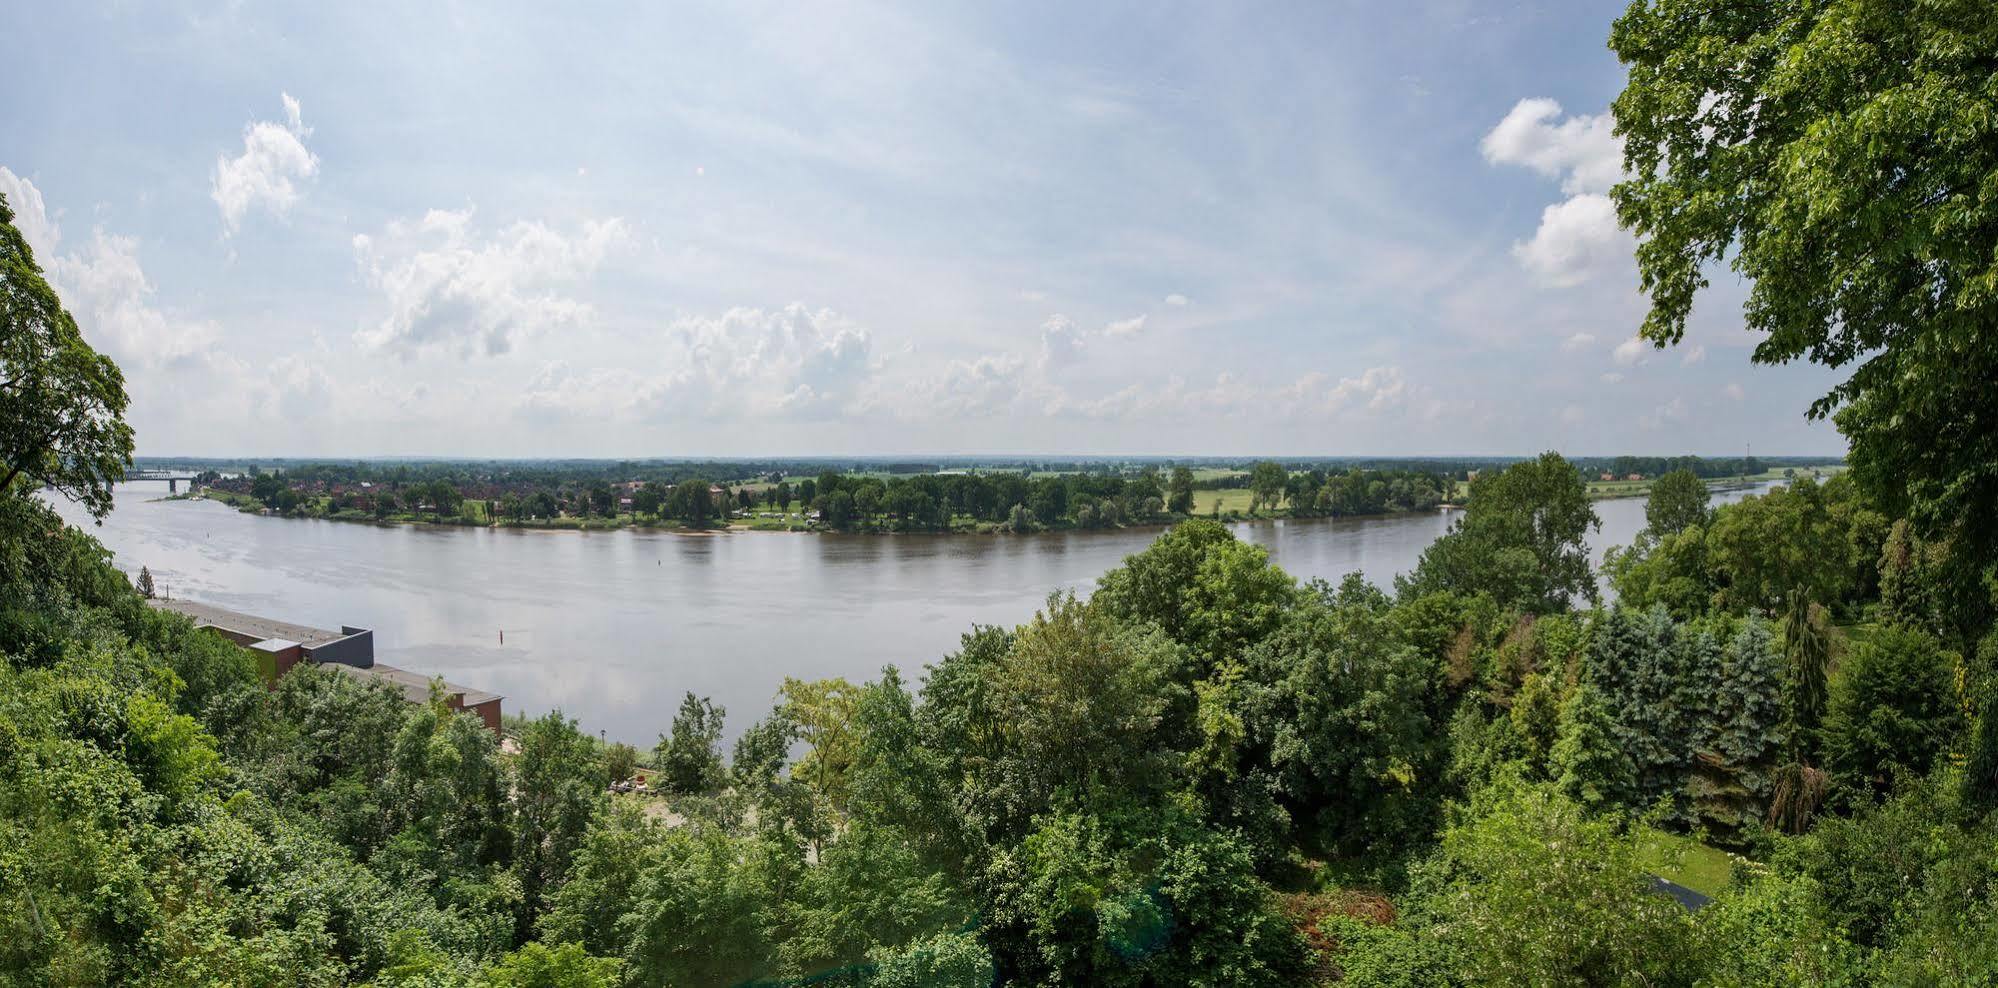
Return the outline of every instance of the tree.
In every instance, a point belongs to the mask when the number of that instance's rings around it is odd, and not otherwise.
[[[23,478],[81,503],[100,522],[112,508],[112,487],[132,464],[133,432],[122,418],[128,402],[118,366],[86,344],[77,325],[46,281],[23,234],[13,225],[14,211],[0,194],[0,497],[22,495],[15,483]]]
[[[691,528],[707,528],[711,523],[716,513],[709,481],[702,478],[694,478],[677,483],[672,489],[668,505],[669,512]]]
[[[1425,708],[1434,662],[1398,638],[1388,624],[1386,599],[1354,574],[1335,602],[1312,602],[1296,609],[1278,630],[1247,652],[1242,664],[1245,678],[1261,688],[1243,688],[1240,700],[1226,705],[1243,718],[1247,742],[1239,773],[1266,761],[1274,777],[1277,794],[1306,849],[1355,853],[1387,847],[1425,829],[1429,808],[1417,783],[1431,763],[1432,738],[1438,733]]]
[[[524,936],[569,872],[571,863],[601,802],[608,779],[593,742],[577,730],[575,722],[552,712],[529,723],[518,735],[519,753],[515,760],[515,788],[513,802],[514,860],[525,898],[520,931]]]
[[[997,757],[978,768],[971,783],[979,810],[1008,827],[1052,806],[1059,792],[1075,797],[1096,790],[1137,794],[1159,780],[1160,764],[1153,743],[1162,716],[1174,695],[1170,674],[1179,661],[1178,649],[1157,630],[1124,628],[1106,610],[1080,601],[1071,593],[1051,595],[1046,608],[1018,630],[1005,657],[983,670],[985,698],[997,736]]]
[[[1173,469],[1170,478],[1166,503],[1166,510],[1176,514],[1191,514],[1193,510],[1193,473],[1188,467],[1178,466]]]
[[[1703,526],[1708,522],[1710,494],[1704,482],[1691,469],[1680,469],[1663,474],[1653,482],[1646,506],[1647,527],[1652,534],[1658,536],[1674,534],[1696,525]]]
[[[616,988],[622,964],[618,959],[590,956],[579,943],[563,944],[551,949],[538,942],[531,942],[508,954],[485,972],[485,984],[495,988]]]
[[[1422,932],[1445,941],[1463,966],[1458,975],[1468,983],[1563,986],[1694,983],[1694,965],[1700,962],[1691,919],[1678,902],[1652,891],[1637,834],[1613,819],[1594,817],[1552,789],[1505,778],[1473,795],[1463,818],[1444,832],[1438,861],[1443,886],[1426,904]]]
[[[709,700],[687,691],[673,721],[670,735],[662,736],[656,750],[662,788],[670,792],[685,795],[705,795],[720,791],[726,780],[719,746],[726,711]]]
[[[1602,694],[1586,682],[1577,686],[1561,706],[1557,738],[1550,752],[1549,772],[1561,792],[1591,812],[1628,806],[1635,795],[1636,768],[1617,736],[1617,728]]]
[[[1806,600],[1800,592],[1793,592],[1783,623],[1784,646],[1787,659],[1786,696],[1790,720],[1790,735],[1799,761],[1815,757],[1818,750],[1818,738],[1828,700],[1828,683],[1836,632],[1823,608]]]
[[[1700,650],[1712,647],[1711,635],[1683,635],[1662,607],[1642,612],[1619,608],[1606,612],[1591,639],[1585,667],[1585,680],[1599,693],[1609,716],[1615,749],[1629,757],[1634,769],[1636,803],[1647,806],[1661,798],[1679,800],[1695,747],[1693,713],[1705,701],[1689,696],[1687,669]]]
[[[1413,574],[1397,578],[1397,588],[1407,597],[1445,590],[1468,594],[1487,593],[1502,605],[1542,613],[1566,610],[1576,598],[1595,600],[1598,594],[1585,540],[1588,532],[1600,526],[1580,474],[1560,454],[1549,452],[1536,459],[1513,464],[1502,471],[1482,474],[1472,482],[1469,508],[1449,532],[1425,550]]]
[[[1248,483],[1252,492],[1251,513],[1263,507],[1274,509],[1280,503],[1286,492],[1287,474],[1282,465],[1273,461],[1260,461],[1253,466]]]
[[[607,781],[612,783],[628,781],[636,774],[638,753],[634,746],[621,742],[613,742],[604,747],[603,752],[604,775]]]
[[[837,812],[844,812],[848,795],[848,775],[856,755],[859,738],[855,726],[856,707],[860,691],[841,676],[809,682],[787,677],[779,691],[780,708],[784,721],[792,725],[797,737],[808,745],[807,753],[792,768],[793,777],[809,786],[824,804]]]
[[[1153,623],[1176,641],[1188,646],[1210,666],[1241,654],[1243,649],[1273,632],[1299,596],[1294,579],[1269,562],[1267,550],[1240,541],[1224,526],[1210,520],[1182,522],[1153,542],[1145,551],[1127,558],[1122,566],[1105,574],[1092,601],[1126,623]]]
[[[1859,646],[1843,665],[1832,691],[1824,735],[1827,766],[1835,779],[1862,791],[1886,792],[1898,774],[1925,774],[1964,726],[1964,715],[1956,693],[1952,658],[1926,633],[1906,628],[1884,627]]]
[[[150,599],[155,596],[156,589],[154,579],[147,567],[143,566],[136,582],[136,589],[144,597]]]
[[[1991,52],[1998,47],[1998,14],[1979,0],[1944,0],[1886,10],[1864,0],[1744,5],[1702,0],[1635,0],[1614,26],[1609,43],[1628,68],[1627,85],[1612,105],[1629,179],[1611,191],[1620,221],[1637,235],[1640,284],[1652,303],[1640,334],[1661,347],[1681,340],[1695,297],[1722,260],[1752,285],[1744,307],[1747,329],[1763,335],[1753,354],[1758,363],[1781,364],[1801,357],[1852,373],[1808,409],[1813,419],[1832,415],[1850,442],[1852,470],[1892,513],[1908,515],[1932,535],[1959,531],[1983,560],[1998,544],[1998,388],[1998,347],[1990,343],[1998,329],[1998,205],[1988,181],[1998,170],[1998,141],[1992,140]]]

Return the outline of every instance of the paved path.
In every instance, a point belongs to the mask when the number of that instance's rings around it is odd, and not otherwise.
[[[1656,876],[1652,876],[1653,890],[1671,896],[1690,912],[1697,912],[1712,901],[1710,897],[1678,884]]]

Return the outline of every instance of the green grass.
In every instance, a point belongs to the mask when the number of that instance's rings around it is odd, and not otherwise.
[[[1643,838],[1640,848],[1640,856],[1651,871],[1663,878],[1710,897],[1717,896],[1731,887],[1734,880],[1735,856],[1686,837],[1652,830]]]
[[[1222,514],[1247,513],[1253,496],[1250,490],[1242,488],[1215,490],[1195,490],[1194,495],[1194,516],[1205,517],[1212,514],[1218,502]]]

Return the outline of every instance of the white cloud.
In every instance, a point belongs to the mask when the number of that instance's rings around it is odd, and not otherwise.
[[[432,210],[417,222],[392,221],[380,237],[354,236],[353,246],[364,281],[383,294],[390,310],[378,323],[355,334],[366,347],[411,353],[435,346],[493,354],[506,353],[518,336],[581,323],[594,314],[591,305],[558,290],[588,278],[611,251],[628,239],[622,219],[589,221],[569,235],[538,221],[518,221],[488,238],[472,230],[473,208],[460,211]]]
[[[0,166],[0,194],[4,194],[15,215],[13,222],[36,256],[37,262],[45,268],[51,263],[60,239],[60,233],[55,219],[48,214],[42,194],[31,181],[17,175],[4,166]]]
[[[1108,323],[1103,329],[1104,336],[1115,337],[1134,335],[1142,331],[1145,325],[1147,317],[1141,314],[1135,317]]]
[[[16,213],[14,222],[35,253],[46,277],[78,324],[87,341],[127,367],[157,367],[203,355],[219,334],[213,322],[184,318],[160,308],[154,301],[155,288],[140,263],[138,239],[94,229],[90,241],[69,254],[56,254],[62,236],[59,224],[49,215],[43,196],[33,183],[0,166],[0,188]]]
[[[956,417],[990,414],[1006,410],[1024,392],[1024,361],[1012,354],[987,354],[968,361],[956,360],[949,362],[941,373],[923,392],[926,396],[921,408],[911,407],[903,409],[907,414],[940,414]]]
[[[732,308],[718,318],[693,317],[675,322],[670,333],[685,351],[673,364],[679,368],[670,378],[668,400],[694,399],[716,416],[739,410],[754,416],[783,416],[854,410],[872,373],[870,333],[829,309],[814,310],[795,302],[780,309]]]
[[[310,178],[318,172],[319,160],[303,143],[312,131],[302,123],[300,103],[286,92],[281,94],[286,116],[285,122],[255,121],[245,126],[243,137],[244,151],[237,157],[219,156],[211,177],[211,196],[219,207],[226,235],[234,233],[251,208],[261,207],[276,217],[285,215],[300,196],[294,181]]]
[[[1691,366],[1703,362],[1707,355],[1705,345],[1695,345],[1686,351],[1681,358],[1681,366]]]
[[[1563,424],[1572,426],[1584,423],[1588,417],[1586,412],[1580,405],[1570,404],[1563,408],[1560,419]]]
[[[1565,352],[1573,352],[1588,347],[1596,342],[1597,337],[1587,332],[1577,332],[1562,342],[1561,349]]]
[[[1624,379],[1625,375],[1619,372],[1607,372],[1600,375],[1600,380],[1605,384],[1613,385],[1621,383]]]
[[[1049,317],[1041,326],[1039,366],[1044,370],[1051,371],[1062,369],[1074,363],[1085,348],[1081,332],[1074,322],[1064,315],[1058,313]]]
[[[1652,345],[1640,337],[1633,337],[1616,346],[1612,352],[1613,359],[1618,366],[1628,367],[1642,362]]]
[[[1327,401],[1330,408],[1337,409],[1355,402],[1362,403],[1369,411],[1384,411],[1400,403],[1408,395],[1409,387],[1401,368],[1394,366],[1368,368],[1360,377],[1343,379],[1327,393]]]
[[[1563,117],[1560,105],[1552,99],[1522,99],[1480,142],[1481,153],[1490,164],[1523,166],[1549,178],[1559,179],[1565,200],[1546,207],[1532,239],[1514,244],[1513,253],[1520,263],[1547,284],[1569,288],[1604,273],[1616,262],[1628,260],[1633,242],[1618,226],[1613,205],[1605,193],[1622,177],[1622,142],[1614,136],[1609,114]]]
[[[1723,394],[1728,398],[1734,401],[1742,401],[1745,397],[1745,391],[1739,383],[1735,382],[1729,382],[1722,390]]]
[[[1187,296],[1177,293],[1167,294],[1163,300],[1166,305],[1177,307],[1185,307],[1191,303]]]
[[[1618,227],[1612,202],[1602,194],[1582,194],[1544,208],[1539,226],[1531,240],[1514,243],[1512,252],[1519,262],[1544,283],[1567,288],[1590,280],[1628,261],[1633,240]]]
[[[874,396],[868,391],[876,370],[868,332],[830,310],[795,303],[776,309],[734,307],[719,315],[682,318],[666,328],[663,355],[640,362],[660,368],[612,366],[576,370],[560,359],[541,365],[515,408],[522,417],[540,420],[581,420],[627,424],[829,418],[863,412]]]
[[[1622,142],[1614,136],[1609,114],[1573,116],[1561,121],[1562,109],[1557,101],[1545,98],[1522,99],[1481,141],[1480,148],[1488,163],[1522,165],[1550,178],[1560,178],[1564,195],[1607,192],[1622,176]]]
[[[153,367],[201,356],[220,334],[212,322],[176,317],[153,304],[154,287],[140,263],[138,239],[130,236],[111,235],[98,228],[83,250],[57,258],[48,267],[51,278],[86,337],[122,363]]]
[[[1674,397],[1669,401],[1656,407],[1648,414],[1640,417],[1639,424],[1642,429],[1655,430],[1668,425],[1682,423],[1688,418],[1688,409],[1683,397]]]

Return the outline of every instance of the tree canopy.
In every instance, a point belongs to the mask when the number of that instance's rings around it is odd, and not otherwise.
[[[1906,513],[1933,534],[1962,533],[1986,559],[1998,543],[1998,351],[1998,178],[1998,9],[1983,0],[1880,4],[1864,0],[1744,4],[1715,0],[1636,0],[1614,24],[1609,44],[1628,68],[1628,82],[1612,107],[1630,178],[1611,192],[1620,220],[1637,234],[1640,282],[1651,303],[1641,335],[1662,347],[1682,339],[1697,293],[1723,262],[1749,281],[1745,328],[1763,334],[1753,358],[1771,365],[1804,358],[1851,374],[1808,409],[1813,418],[1832,415],[1850,442],[1852,467],[1892,514]]]
[[[111,488],[131,465],[133,433],[122,417],[128,401],[120,368],[92,348],[45,279],[23,235],[13,224],[14,212],[0,194],[0,497],[14,495],[18,480],[49,487],[81,504],[99,520],[112,508]]]

